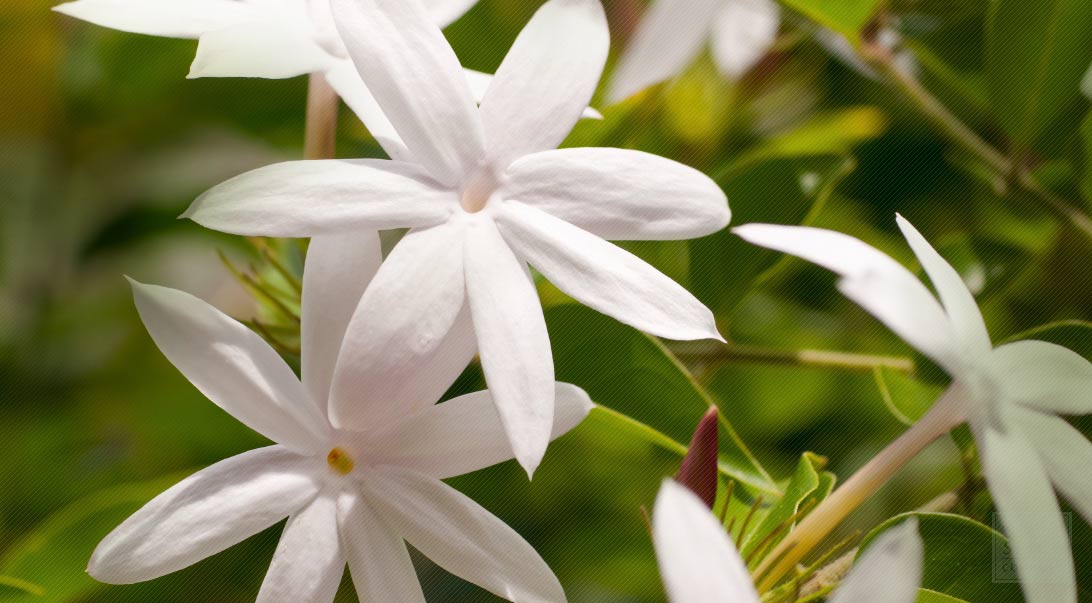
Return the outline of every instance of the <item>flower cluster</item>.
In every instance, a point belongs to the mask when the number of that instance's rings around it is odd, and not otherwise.
[[[725,228],[731,217],[725,193],[711,178],[672,159],[618,148],[558,148],[581,118],[599,116],[589,107],[607,61],[611,38],[600,0],[548,0],[522,30],[494,77],[464,70],[441,30],[473,6],[470,0],[79,0],[56,7],[59,12],[125,31],[200,40],[190,77],[322,77],[382,144],[390,159],[313,158],[261,167],[216,186],[197,199],[183,216],[210,229],[238,235],[310,239],[303,276],[300,377],[260,336],[201,300],[179,291],[133,282],[137,310],[158,348],[207,398],[276,444],[219,462],[168,489],[109,534],[90,559],[90,575],[109,584],[145,581],[186,567],[288,518],[258,600],[332,602],[347,564],[362,601],[423,601],[406,542],[442,567],[510,601],[564,601],[565,590],[544,561],[514,530],[441,480],[515,458],[531,477],[552,441],[577,426],[594,407],[584,390],[555,380],[551,344],[532,269],[573,299],[641,331],[670,340],[721,340],[713,314],[685,288],[610,240],[679,240],[709,235]],[[918,427],[923,443],[967,422],[971,427],[1030,602],[1077,601],[1073,563],[1054,486],[1092,521],[1092,482],[1081,470],[1092,461],[1092,445],[1058,415],[1092,413],[1092,364],[1065,348],[1033,340],[993,347],[975,300],[957,273],[901,216],[898,223],[941,299],[899,263],[854,238],[814,228],[753,224],[735,230],[746,241],[806,258],[841,275],[838,288],[948,372],[954,383]],[[781,11],[771,0],[663,0],[655,5],[615,73],[610,96],[616,101],[677,73],[711,37],[714,58],[724,73],[738,78],[775,43]],[[673,480],[664,481],[653,512],[653,542],[672,602],[760,601],[748,568],[710,509],[716,498],[715,474],[696,496]],[[873,540],[829,600],[837,603],[916,600],[924,547],[911,520]],[[477,356],[489,390],[436,403]],[[832,528],[818,509],[795,529],[820,540]],[[755,575],[775,576],[795,560],[773,554]],[[377,231],[408,230],[384,259]],[[683,473],[716,461],[715,445]]]

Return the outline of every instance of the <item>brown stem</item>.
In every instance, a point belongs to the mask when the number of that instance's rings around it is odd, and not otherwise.
[[[304,159],[330,159],[335,157],[338,107],[339,97],[322,74],[314,74],[309,77],[305,130]]]

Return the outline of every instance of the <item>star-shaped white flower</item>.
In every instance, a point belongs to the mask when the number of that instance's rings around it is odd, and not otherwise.
[[[712,58],[720,70],[727,77],[740,78],[765,55],[776,40],[781,21],[779,5],[771,0],[657,0],[652,5],[638,27],[613,76],[609,96],[611,102],[621,101],[649,86],[672,78],[680,74],[704,48],[707,41],[711,41]]]
[[[654,335],[681,340],[719,338],[712,313],[682,287],[631,254],[601,239],[684,239],[721,230],[731,218],[723,191],[702,173],[667,159],[631,150],[592,148],[555,149],[580,117],[595,88],[607,55],[610,37],[599,0],[551,0],[542,7],[519,36],[478,108],[461,74],[455,54],[418,0],[337,0],[334,13],[351,56],[418,164],[380,160],[286,162],[246,173],[207,192],[184,214],[207,227],[236,234],[297,237],[370,229],[411,228],[382,266],[350,324],[342,359],[360,369],[334,378],[330,417],[338,427],[368,426],[384,418],[378,414],[422,397],[418,390],[432,386],[428,375],[461,370],[478,353],[517,458],[530,473],[538,465],[551,433],[554,391],[552,353],[540,302],[528,268],[528,263],[568,294],[589,306]]]
[[[434,405],[435,399],[418,400],[415,406],[402,405],[386,422],[371,424],[366,432],[349,432],[332,428],[326,416],[327,395],[344,326],[379,260],[378,237],[358,233],[313,239],[305,273],[302,327],[302,382],[268,344],[243,325],[195,297],[176,290],[134,283],[135,302],[148,331],[168,359],[208,398],[277,445],[246,452],[202,470],[159,495],[108,535],[96,549],[87,570],[95,579],[110,583],[131,583],[152,579],[191,565],[289,518],[257,600],[271,602],[332,602],[347,562],[361,601],[380,603],[424,601],[404,540],[449,571],[511,601],[554,602],[566,599],[560,583],[531,546],[503,522],[440,480],[508,460],[512,455],[489,393],[479,392]],[[577,425],[590,410],[591,402],[580,388],[558,383],[555,437]]]
[[[759,603],[760,599],[746,565],[720,522],[703,502],[688,489],[668,478],[663,483],[656,501],[653,519],[653,538],[662,578],[671,603]],[[912,603],[916,600],[922,573],[923,548],[915,519],[910,519],[888,530],[867,547],[850,572],[829,598],[830,603]]]
[[[897,223],[938,293],[940,302],[914,274],[883,253],[848,235],[814,228],[755,224],[736,228],[736,232],[749,242],[799,256],[840,274],[838,289],[947,371],[954,378],[951,387],[929,413],[945,418],[950,427],[968,421],[978,444],[985,476],[1011,543],[1014,559],[1029,603],[1067,603],[1077,601],[1072,553],[1054,487],[1092,522],[1092,478],[1086,469],[1092,465],[1092,444],[1057,414],[1092,414],[1092,363],[1065,347],[1041,341],[1021,341],[993,347],[977,303],[956,270],[941,257],[909,222],[899,216]]]

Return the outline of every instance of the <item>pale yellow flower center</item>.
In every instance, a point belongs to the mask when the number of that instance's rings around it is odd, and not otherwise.
[[[352,457],[341,448],[335,447],[327,454],[327,462],[334,471],[342,475],[346,475],[353,471],[355,465]]]

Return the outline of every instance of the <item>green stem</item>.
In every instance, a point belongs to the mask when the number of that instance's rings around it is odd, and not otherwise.
[[[45,590],[41,587],[37,585],[21,579],[4,575],[0,575],[0,586],[9,587],[36,596],[45,596]]]
[[[698,344],[681,344],[673,348],[674,353],[684,362],[727,363],[749,362],[825,368],[835,368],[853,371],[871,371],[877,368],[887,368],[908,374],[914,373],[915,368],[913,360],[909,358],[812,349],[780,349],[736,344],[714,345]]]

